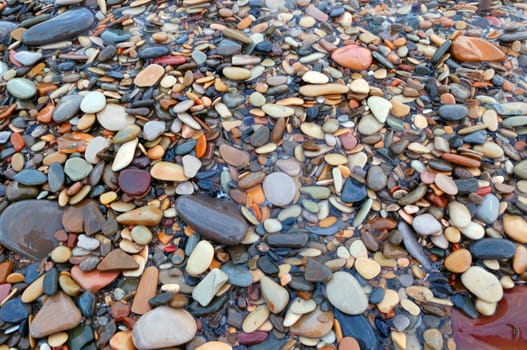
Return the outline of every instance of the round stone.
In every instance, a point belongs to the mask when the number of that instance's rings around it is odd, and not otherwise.
[[[9,80],[6,86],[8,92],[13,96],[20,99],[29,99],[36,95],[37,90],[35,84],[31,81],[27,79],[23,78],[14,78]]]
[[[520,243],[525,244],[527,243],[527,221],[523,217],[515,215],[507,215],[509,214],[503,216],[503,225],[505,233],[512,239]]]
[[[355,267],[358,273],[364,278],[368,280],[372,279],[379,275],[381,271],[381,266],[377,262],[366,257],[358,257],[355,262]]]
[[[291,203],[295,197],[297,193],[296,185],[293,179],[288,175],[282,172],[275,172],[268,175],[265,179],[263,183],[263,189],[266,199],[274,205],[279,206],[285,206]]]
[[[65,174],[73,181],[78,181],[86,178],[90,173],[93,168],[93,166],[81,158],[71,158],[66,161],[64,169]]]
[[[102,110],[106,105],[106,99],[103,93],[96,91],[94,91],[87,94],[83,99],[80,106],[81,111],[85,113],[96,113]]]
[[[126,112],[124,107],[120,105],[114,104],[109,104],[103,109],[97,113],[97,119],[100,124],[106,129],[112,131],[118,131],[122,129],[127,126],[135,123],[135,117],[131,116]]]
[[[198,276],[206,271],[209,267],[214,257],[214,248],[207,240],[201,240],[196,246],[189,257],[187,263],[186,267],[186,271],[192,276]]]
[[[59,246],[52,250],[50,254],[51,259],[55,262],[58,263],[64,263],[68,261],[72,254],[72,252],[69,247],[63,246]]]
[[[136,225],[131,231],[131,236],[133,240],[133,241],[141,245],[146,245],[150,243],[152,239],[152,232],[146,226],[140,225]]]
[[[440,222],[434,217],[430,214],[426,213],[415,217],[412,223],[414,230],[418,233],[422,235],[432,235],[439,234],[442,230]]]
[[[472,262],[472,257],[470,252],[466,249],[458,249],[450,254],[445,260],[444,264],[446,269],[454,273],[463,273],[471,266]]]
[[[166,124],[164,121],[150,121],[146,123],[145,124],[143,128],[143,135],[146,140],[151,141],[155,140],[165,132]]]
[[[470,213],[468,209],[464,204],[455,201],[449,203],[448,207],[448,211],[450,216],[450,220],[451,224],[459,228],[463,228],[468,226],[471,221],[471,217]]]

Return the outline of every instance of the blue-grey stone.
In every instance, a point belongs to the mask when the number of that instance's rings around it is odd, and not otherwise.
[[[17,323],[27,319],[31,312],[31,305],[23,303],[20,298],[14,298],[5,303],[0,309],[0,319],[6,322],[13,323]]]
[[[499,210],[500,204],[499,200],[493,193],[486,195],[483,199],[482,203],[478,207],[476,213],[476,217],[487,224],[491,224],[495,222],[499,215]]]
[[[21,184],[29,186],[41,185],[47,182],[47,176],[43,173],[42,172],[35,169],[24,169],[16,175],[15,174],[14,180],[18,181]]]
[[[65,176],[63,168],[61,164],[57,162],[53,162],[50,166],[48,170],[48,180],[49,190],[52,192],[56,192],[60,191],[63,187],[65,179]]]
[[[439,108],[438,112],[440,117],[445,120],[450,121],[458,121],[462,119],[468,115],[468,108],[463,105],[443,105]]]
[[[344,203],[355,203],[361,201],[367,197],[367,190],[365,185],[358,182],[350,178],[345,181],[342,191],[341,198]]]
[[[487,136],[487,132],[484,130],[480,130],[475,132],[474,132],[463,137],[463,141],[466,143],[475,144],[484,144],[486,140]]]
[[[473,257],[477,259],[508,259],[514,256],[516,247],[514,243],[506,239],[496,238],[483,238],[483,239],[476,241],[472,243],[469,249]]]
[[[80,106],[84,96],[76,95],[68,95],[61,98],[54,111],[53,116],[53,120],[58,123],[62,123],[67,121],[72,118],[78,113],[80,112]]]
[[[236,286],[243,287],[249,287],[253,283],[253,279],[252,275],[245,265],[240,265],[236,264],[229,262],[222,266],[221,270],[226,273],[229,279],[229,283]]]

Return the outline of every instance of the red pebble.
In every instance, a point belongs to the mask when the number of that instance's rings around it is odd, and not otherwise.
[[[183,56],[163,56],[155,59],[153,61],[154,64],[167,65],[180,65],[184,63],[186,63],[186,58]]]
[[[476,192],[476,194],[480,196],[484,196],[492,192],[492,188],[489,186],[479,188]]]
[[[268,334],[267,332],[259,331],[255,331],[257,332],[247,333],[238,333],[236,337],[239,343],[245,345],[252,345],[260,343],[264,341],[268,338]]]
[[[438,207],[443,208],[444,208],[447,206],[448,202],[444,197],[438,196],[432,193],[430,193],[427,197],[428,200]]]

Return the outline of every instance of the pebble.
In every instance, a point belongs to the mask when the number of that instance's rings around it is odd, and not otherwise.
[[[515,252],[516,247],[514,243],[506,239],[496,238],[484,238],[474,242],[470,246],[470,251],[475,259],[509,259],[513,257]]]
[[[372,62],[372,57],[371,53],[368,49],[355,45],[349,45],[339,48],[332,52],[331,57],[336,63],[347,68],[355,70],[363,70],[368,69]]]
[[[376,96],[369,97],[367,102],[370,109],[372,113],[375,117],[380,123],[385,123],[392,108],[391,102],[381,97]]]
[[[464,273],[472,264],[472,257],[471,252],[465,249],[458,249],[450,254],[445,260],[444,264],[446,269],[454,273]]]
[[[150,64],[145,68],[138,73],[134,80],[134,84],[138,87],[150,87],[156,85],[161,79],[165,72],[164,68],[157,64]]]
[[[464,62],[486,62],[501,61],[505,59],[506,57],[505,53],[495,46],[484,39],[474,37],[460,36],[453,41],[451,48],[451,53],[455,59]]]
[[[242,240],[246,233],[247,227],[245,220],[241,215],[237,207],[231,203],[202,195],[200,196],[182,196],[177,199],[176,204],[176,208],[178,215],[185,223],[193,228],[202,235],[211,240],[227,245],[236,245]]]
[[[429,235],[436,235],[442,232],[442,228],[440,223],[430,214],[427,213],[416,216],[413,221],[412,224],[413,229],[419,234],[428,236]]]
[[[198,302],[202,306],[207,306],[212,300],[218,292],[228,280],[228,276],[220,269],[212,269],[199,283],[194,289],[192,293],[192,298]]]
[[[38,52],[26,51],[17,51],[13,56],[14,59],[22,64],[26,66],[30,66],[34,64],[40,60],[43,56],[42,53]]]
[[[187,261],[186,270],[191,276],[198,276],[206,271],[210,265],[214,257],[214,249],[212,245],[208,241],[202,240],[196,246],[189,257]]]
[[[507,236],[519,243],[523,244],[527,243],[527,223],[524,218],[516,215],[511,215],[507,214],[503,216],[503,227],[505,232]]]
[[[64,173],[73,181],[77,181],[85,179],[89,175],[93,168],[94,167],[82,158],[71,158],[66,161],[64,168]]]
[[[124,107],[116,104],[107,104],[101,111],[97,113],[97,121],[106,129],[112,131],[118,131],[124,128],[129,125],[134,124],[136,118],[126,113],[126,112]]]
[[[297,193],[296,185],[293,179],[288,175],[282,172],[275,172],[268,175],[265,179],[263,183],[263,189],[265,196],[268,201],[274,205],[279,206],[285,206],[291,203],[294,199]]]
[[[152,141],[156,139],[160,136],[165,132],[166,126],[165,122],[161,121],[150,121],[146,123],[145,124],[143,128],[143,134],[144,138],[148,141]]]
[[[478,266],[472,266],[467,271],[462,274],[461,279],[462,283],[468,290],[479,298],[487,302],[498,302],[503,296],[503,289],[498,279],[492,274],[487,271],[483,268]]]
[[[80,107],[81,111],[85,113],[95,113],[99,112],[105,108],[106,104],[106,98],[102,92],[94,91],[87,94],[82,100]]]
[[[438,112],[440,117],[445,120],[450,121],[458,121],[464,118],[468,115],[468,108],[463,105],[449,104],[451,105],[443,105],[439,107]]]
[[[34,83],[30,80],[23,78],[16,78],[9,80],[6,86],[7,91],[15,98],[24,99],[29,99],[36,95],[37,89]]]
[[[342,271],[338,271],[333,274],[332,279],[326,284],[326,293],[329,301],[335,308],[347,314],[356,315],[363,313],[366,309],[368,305],[368,300],[358,281],[349,273]],[[349,303],[349,300],[354,300],[354,303]]]
[[[197,330],[197,326],[192,315],[185,310],[181,309],[175,309],[165,306],[160,306],[144,314],[138,319],[133,328],[133,343],[136,348],[145,350],[171,347],[180,345],[188,342],[193,338]]]
[[[463,228],[468,226],[471,222],[471,215],[468,209],[464,204],[457,202],[452,201],[448,205],[448,211],[450,216],[450,220],[451,224],[459,228]]]
[[[302,316],[290,329],[291,332],[299,336],[311,338],[319,338],[324,336],[330,332],[334,321],[333,313],[329,311],[324,312],[318,306],[315,310],[309,313]]]
[[[34,318],[30,325],[29,330],[32,337],[37,338],[41,338],[63,331],[69,330],[79,325],[81,318],[81,313],[69,296],[62,292],[58,292],[58,293],[48,298]]]

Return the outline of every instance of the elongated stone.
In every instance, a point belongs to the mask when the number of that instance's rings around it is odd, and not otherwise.
[[[61,41],[73,38],[91,28],[95,21],[95,15],[87,8],[82,7],[82,8],[66,11],[66,12],[34,26],[25,31],[22,37],[22,41],[25,45],[32,46],[44,45]]]
[[[470,251],[473,257],[479,259],[508,259],[514,256],[515,250],[515,244],[507,239],[489,238],[484,238],[471,244]]]
[[[243,238],[247,230],[247,224],[236,206],[228,202],[214,198],[200,195],[198,196],[182,196],[177,199],[176,204],[176,209],[180,218],[188,225],[195,229],[201,235],[217,242],[227,245],[234,245],[239,243]]]
[[[146,206],[137,208],[122,214],[117,217],[116,219],[119,223],[129,225],[140,225],[153,226],[158,224],[161,220],[163,213],[159,208],[152,206]]]

